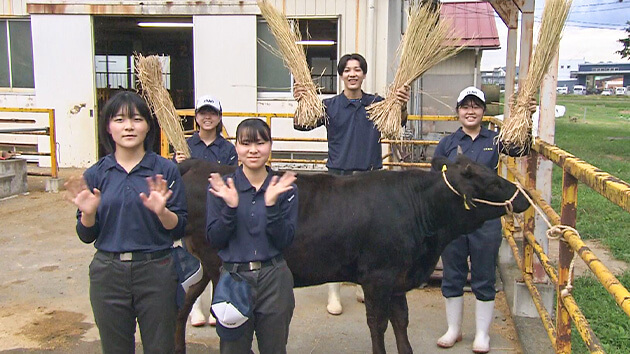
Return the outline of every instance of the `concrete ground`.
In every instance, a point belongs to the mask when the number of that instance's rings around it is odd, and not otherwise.
[[[0,335],[0,353],[100,353],[98,330],[94,324],[88,297],[88,266],[94,251],[93,246],[82,244],[75,235],[75,208],[63,199],[63,194],[43,193],[44,178],[29,177],[29,194],[0,201],[0,244],[2,251],[0,259]],[[364,305],[354,300],[354,285],[344,284],[342,291],[344,313],[340,316],[331,316],[326,311],[327,286],[295,289],[296,303],[288,346],[289,353],[371,353],[370,335],[366,322]],[[469,293],[465,294],[464,339],[452,349],[442,350],[436,347],[435,341],[446,329],[443,301],[438,287],[431,286],[424,289],[418,289],[408,293],[410,315],[409,338],[416,353],[470,353],[474,334],[474,297]],[[492,353],[518,353],[522,352],[503,293],[499,291],[491,333]],[[187,326],[188,353],[218,353],[218,338],[213,327],[194,328]],[[394,337],[390,326],[386,334],[387,352],[396,353]],[[72,170],[62,172],[62,177],[81,172]]]

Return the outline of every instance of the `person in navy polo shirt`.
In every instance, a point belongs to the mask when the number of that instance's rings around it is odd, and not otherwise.
[[[448,329],[446,333],[438,339],[437,346],[444,348],[449,348],[462,339],[461,328],[463,313],[463,291],[469,270],[468,257],[470,257],[471,287],[476,299],[476,331],[473,347],[474,353],[486,353],[490,351],[489,329],[493,316],[495,293],[495,268],[501,241],[501,218],[487,221],[478,229],[472,233],[463,235],[450,243],[442,253],[443,275],[441,288],[445,301]],[[458,96],[456,110],[461,127],[453,133],[441,139],[434,153],[434,157],[446,157],[453,162],[460,152],[476,162],[496,171],[500,152],[515,157],[527,154],[528,148],[524,151],[504,149],[502,143],[494,141],[497,133],[482,126],[482,119],[486,109],[485,96],[483,92],[475,87],[467,87]],[[529,110],[534,112],[536,108],[535,100]]]
[[[311,130],[324,124],[327,130],[328,152],[327,168],[329,173],[337,175],[351,175],[355,173],[374,170],[382,168],[382,150],[380,142],[381,135],[372,122],[367,118],[366,107],[373,103],[383,100],[381,96],[364,93],[361,87],[367,73],[367,63],[364,57],[357,53],[343,55],[338,62],[337,70],[343,81],[344,88],[341,94],[323,100],[326,110],[326,117],[322,117],[314,127],[301,127],[294,122],[294,128],[298,130]],[[336,315],[341,314],[343,310],[340,300],[340,283],[331,283],[329,287],[329,293],[327,309],[329,313]],[[407,103],[409,99],[409,86],[399,88],[396,92],[396,96],[402,104],[402,124],[405,125],[407,118]],[[299,100],[305,92],[303,85],[294,84],[294,99]],[[357,287],[357,300],[363,301],[362,289]]]
[[[223,126],[222,123],[222,107],[220,101],[210,96],[206,95],[201,97],[196,103],[195,112],[195,119],[200,131],[195,132],[191,137],[187,139],[187,143],[190,149],[192,158],[196,159],[200,159],[221,164],[232,165],[237,165],[238,161],[236,151],[234,145],[225,139],[221,134]],[[197,327],[203,326],[207,323],[214,326],[217,322],[213,316],[208,316],[207,320],[204,311],[207,307],[204,303],[204,299],[211,298],[211,292],[212,286],[208,285],[206,289],[197,299],[194,304],[190,314],[191,325]],[[187,159],[182,151],[176,151],[173,158],[178,164]]]
[[[110,99],[105,106],[99,121],[100,140],[110,154],[102,158],[79,177],[72,177],[66,184],[68,198],[78,207],[76,231],[81,241],[94,244],[97,251],[89,267],[90,287],[90,298],[96,324],[99,330],[103,354],[135,353],[136,320],[139,327],[145,353],[172,353],[174,349],[174,334],[177,311],[176,296],[178,280],[171,253],[173,241],[183,237],[187,216],[186,201],[181,176],[175,164],[151,151],[158,127],[145,101],[133,92],[120,92]]]
[[[191,157],[221,164],[232,165],[237,165],[237,157],[234,145],[223,138],[221,134],[223,126],[222,123],[222,107],[220,101],[210,96],[203,96],[196,102],[195,113],[195,119],[200,131],[195,132],[191,137],[187,139],[187,143],[191,151]],[[187,158],[182,151],[176,151],[174,155],[174,160],[179,164]]]
[[[220,322],[216,326],[220,338],[220,353],[225,354],[249,354],[255,331],[260,354],[285,354],[290,322],[295,304],[293,289],[293,277],[281,253],[292,243],[296,231],[298,212],[298,193],[295,174],[287,171],[280,177],[274,175],[266,163],[269,158],[272,144],[270,128],[264,121],[257,119],[246,119],[239,124],[236,133],[236,150],[242,165],[233,173],[223,178],[214,172],[209,179],[210,187],[207,198],[207,239],[217,251],[223,263],[221,272],[224,277],[226,272],[236,273],[251,285],[253,314],[240,328],[236,339],[226,335]]]

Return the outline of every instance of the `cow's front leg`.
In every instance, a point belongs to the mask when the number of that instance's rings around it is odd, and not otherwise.
[[[366,316],[371,336],[373,354],[385,354],[384,334],[387,328],[389,315],[390,300],[393,282],[393,276],[381,274],[376,274],[377,272],[370,273],[370,278],[362,282],[365,296]],[[390,277],[392,281],[389,281]]]
[[[408,327],[409,323],[408,310],[408,306],[406,297],[406,293],[392,294],[390,305],[390,319],[395,335],[398,352],[400,354],[405,353],[403,354],[413,353],[408,337]]]
[[[210,277],[204,272],[202,279],[197,283],[191,286],[186,294],[183,306],[178,311],[175,333],[175,353],[180,354],[186,354],[185,334],[187,319],[194,303],[204,290],[210,281]]]

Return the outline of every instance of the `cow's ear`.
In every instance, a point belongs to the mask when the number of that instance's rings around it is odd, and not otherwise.
[[[435,171],[442,171],[444,165],[449,166],[452,162],[445,157],[439,156],[441,157],[434,157],[431,161],[432,170]]]

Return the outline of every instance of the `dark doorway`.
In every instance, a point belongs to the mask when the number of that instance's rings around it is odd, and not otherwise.
[[[99,113],[107,100],[119,90],[138,90],[138,84],[133,72],[133,53],[140,53],[145,56],[152,55],[162,55],[165,82],[176,109],[194,107],[193,45],[192,17],[186,17],[171,18],[165,17],[123,17],[95,16],[94,21],[94,30],[97,100],[97,108]],[[154,27],[141,27],[140,24],[145,23],[154,24],[158,22],[166,25]],[[99,158],[107,154],[99,143]],[[159,152],[159,139],[154,146],[154,151]]]

